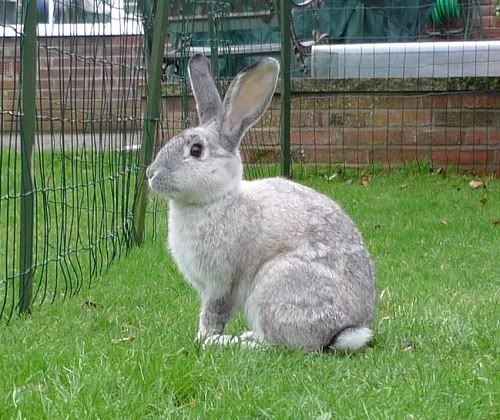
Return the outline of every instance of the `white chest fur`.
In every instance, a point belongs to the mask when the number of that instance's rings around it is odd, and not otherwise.
[[[234,265],[228,245],[231,241],[226,237],[229,233],[228,225],[222,219],[220,209],[203,206],[180,206],[170,201],[169,212],[169,227],[168,244],[173,257],[177,264],[179,269],[189,283],[202,294],[221,295],[225,293],[230,286],[234,270]]]

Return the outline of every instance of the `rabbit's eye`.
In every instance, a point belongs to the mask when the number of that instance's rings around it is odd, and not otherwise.
[[[190,155],[197,158],[201,156],[202,155],[203,147],[201,144],[197,143],[196,143],[192,145],[190,151]]]

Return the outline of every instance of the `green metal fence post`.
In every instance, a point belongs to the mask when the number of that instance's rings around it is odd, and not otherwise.
[[[281,122],[280,126],[281,146],[281,174],[286,177],[291,177],[291,161],[290,138],[290,121],[291,105],[290,101],[291,81],[291,5],[290,0],[280,0],[280,23],[281,45],[281,87],[280,91],[281,103]]]
[[[133,239],[136,244],[141,244],[144,240],[145,216],[148,193],[148,186],[146,176],[146,168],[151,163],[153,155],[156,130],[157,124],[160,118],[161,84],[162,65],[164,56],[164,49],[166,37],[168,29],[168,18],[169,14],[170,0],[158,0],[156,3],[156,11],[152,13],[154,17],[152,48],[149,62],[146,107],[144,122],[142,143],[139,158],[140,168],[137,175],[133,214]]]
[[[20,241],[19,245],[20,257],[19,313],[31,312],[32,304],[33,274],[33,241],[34,219],[34,191],[33,155],[36,127],[36,83],[37,49],[36,29],[37,25],[37,9],[36,0],[23,0],[22,7],[24,28],[21,43],[22,76],[21,97],[21,107],[22,111],[21,122],[21,194],[20,229]]]
[[[215,2],[210,2],[208,15],[209,39],[211,53],[211,68],[212,74],[216,82],[217,87],[219,74],[218,67],[218,45],[216,25],[217,14],[218,10],[216,10]]]

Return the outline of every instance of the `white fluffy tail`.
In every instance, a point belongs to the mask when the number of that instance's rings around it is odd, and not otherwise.
[[[363,347],[372,339],[373,333],[369,328],[365,327],[359,327],[355,328],[348,328],[340,332],[331,346],[334,349],[340,351],[346,351],[348,352],[355,351]]]

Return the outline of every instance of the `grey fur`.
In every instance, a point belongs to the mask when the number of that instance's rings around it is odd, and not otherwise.
[[[196,54],[190,59],[188,67],[192,90],[196,100],[199,119],[200,124],[206,124],[218,117],[221,111],[221,100],[215,84],[211,75],[209,62],[207,58],[200,54]]]
[[[206,343],[233,343],[232,337],[222,335],[225,325],[235,312],[243,308],[252,331],[244,335],[255,342],[296,346],[313,351],[329,346],[343,350],[354,350],[366,344],[372,336],[368,327],[375,314],[375,276],[371,261],[358,230],[339,206],[324,195],[288,180],[277,178],[249,182],[242,180],[242,165],[238,149],[242,136],[263,114],[272,98],[279,71],[279,63],[273,59],[267,59],[239,74],[232,83],[217,118],[185,131],[165,145],[147,171],[150,187],[169,199],[169,221],[168,244],[174,259],[188,282],[199,291],[202,301],[198,337]],[[213,103],[197,96],[199,113],[208,116]],[[192,157],[189,152],[194,142],[203,145],[203,155],[198,158]],[[200,89],[207,80],[204,73],[200,80],[192,80],[192,84]],[[199,73],[191,71],[191,79]]]

